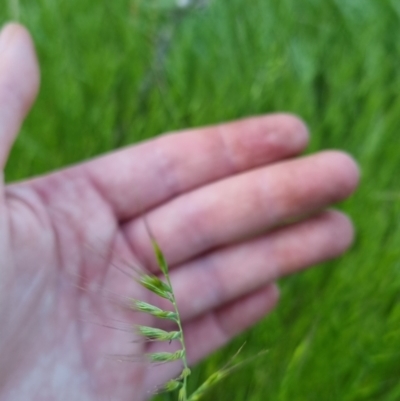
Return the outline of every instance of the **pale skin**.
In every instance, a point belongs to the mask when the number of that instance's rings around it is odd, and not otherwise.
[[[124,262],[136,261],[157,272],[142,216],[143,212],[170,265],[172,281],[183,318],[190,364],[195,363],[265,316],[277,303],[278,291],[274,282],[279,278],[340,255],[347,250],[353,239],[352,224],[345,215],[327,208],[348,197],[356,188],[359,175],[357,166],[350,156],[338,151],[327,151],[304,157],[300,156],[308,142],[307,128],[298,118],[284,113],[250,118],[216,126],[172,133],[42,177],[2,187],[0,201],[0,400],[101,400],[144,401],[155,387],[178,372],[179,366],[150,369],[145,362],[123,362],[109,355],[140,355],[158,348],[153,344],[131,343],[132,333],[117,330],[117,325],[139,321],[138,314],[123,308],[127,296],[149,301],[154,300],[119,269],[133,273]],[[3,169],[20,127],[38,92],[39,70],[32,41],[27,31],[18,24],[7,24],[0,37],[0,161]]]

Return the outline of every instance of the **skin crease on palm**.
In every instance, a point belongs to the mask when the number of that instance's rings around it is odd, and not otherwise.
[[[180,365],[169,364],[150,369],[140,356],[158,349],[155,343],[133,342],[132,331],[116,330],[118,326],[131,327],[135,323],[155,325],[155,321],[127,309],[127,297],[155,302],[149,295],[115,266],[125,266],[122,261],[136,261],[151,269],[156,269],[149,239],[141,216],[143,212],[170,265],[172,281],[184,323],[189,361],[195,363],[265,316],[276,304],[279,295],[274,280],[342,254],[350,245],[353,237],[352,223],[341,213],[326,208],[348,197],[356,189],[359,173],[355,162],[343,152],[327,151],[304,157],[299,156],[309,141],[307,129],[299,119],[286,113],[251,118],[211,127],[172,133],[39,178],[3,186],[0,201],[0,379],[0,400],[15,401],[25,400],[144,401],[156,386],[177,374]],[[0,161],[3,167],[22,123],[36,97],[39,86],[39,70],[32,41],[27,31],[18,24],[8,24],[2,31],[0,41]]]

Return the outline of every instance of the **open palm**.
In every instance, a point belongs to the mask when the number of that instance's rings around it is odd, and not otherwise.
[[[152,350],[155,345],[132,342],[133,333],[110,328],[128,327],[144,318],[126,308],[128,297],[149,300],[149,295],[115,266],[120,266],[127,271],[124,261],[139,263],[149,269],[156,269],[150,242],[141,216],[143,212],[171,267],[172,280],[185,326],[189,359],[191,363],[197,361],[264,316],[276,304],[278,293],[273,280],[340,254],[350,245],[353,236],[351,224],[345,216],[336,211],[322,211],[329,205],[345,198],[354,190],[358,179],[357,167],[350,157],[340,152],[324,152],[307,157],[295,158],[306,146],[308,134],[303,124],[293,116],[282,114],[254,118],[212,127],[170,134],[43,177],[3,187],[0,193],[0,400],[144,400],[155,387],[176,374],[175,366],[165,365],[156,369],[148,369],[146,364],[121,361],[139,356]],[[0,163],[4,166],[13,141],[38,89],[38,68],[31,40],[24,27],[11,23],[2,31],[0,49]]]

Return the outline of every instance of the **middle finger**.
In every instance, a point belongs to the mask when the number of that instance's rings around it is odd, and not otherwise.
[[[354,161],[346,154],[334,151],[327,151],[314,155],[292,160],[244,173],[206,186],[178,197],[150,212],[147,216],[147,221],[161,247],[170,266],[183,263],[207,251],[255,236],[283,224],[289,220],[313,213],[349,196],[356,186],[358,179],[358,170]],[[126,237],[142,261],[151,269],[157,270],[152,248],[142,219],[138,219],[125,225],[123,229]]]

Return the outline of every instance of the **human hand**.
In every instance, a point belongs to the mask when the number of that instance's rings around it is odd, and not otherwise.
[[[339,255],[350,246],[353,235],[351,222],[339,212],[324,210],[330,205],[349,196],[358,183],[358,169],[352,159],[343,153],[331,151],[298,158],[307,144],[307,129],[297,118],[282,114],[251,118],[228,124],[170,134],[46,176],[7,186],[2,185],[0,199],[0,356],[0,399],[9,401],[30,400],[144,400],[157,384],[171,378],[176,370],[167,365],[149,371],[144,363],[128,363],[104,356],[111,355],[141,355],[151,351],[154,344],[132,343],[133,333],[108,328],[103,318],[133,323],[141,317],[111,302],[121,296],[149,300],[149,295],[116,268],[124,260],[138,260],[148,268],[157,271],[150,242],[141,216],[143,212],[170,265],[172,281],[184,323],[189,361],[196,362],[263,317],[277,303],[278,293],[274,280]],[[0,59],[0,163],[4,166],[13,141],[36,95],[39,79],[37,62],[29,34],[20,25],[10,24],[1,34]],[[99,318],[100,324],[90,322]]]

